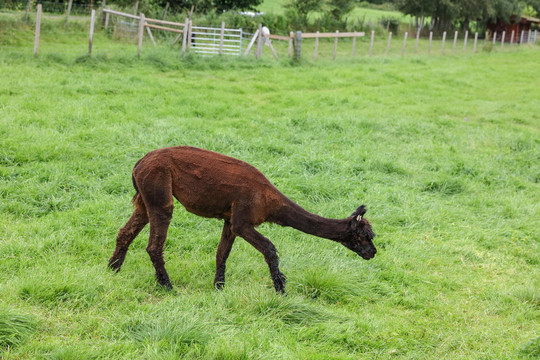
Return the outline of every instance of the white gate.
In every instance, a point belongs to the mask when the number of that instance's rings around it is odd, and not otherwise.
[[[196,53],[210,55],[224,54],[227,55],[242,55],[242,47],[243,37],[250,34],[243,33],[242,29],[235,29],[217,28],[192,26],[191,31],[191,50]]]

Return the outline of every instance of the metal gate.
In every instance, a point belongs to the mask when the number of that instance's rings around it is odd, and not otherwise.
[[[245,36],[249,36],[250,34],[245,33],[240,29],[234,29],[218,28],[193,26],[191,29],[191,50],[196,53],[210,55],[224,54],[227,55],[242,55],[242,43]]]

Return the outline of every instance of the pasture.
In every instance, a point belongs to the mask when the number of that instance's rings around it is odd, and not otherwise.
[[[428,359],[492,359],[537,358],[540,354],[540,255],[538,231],[540,227],[540,106],[535,79],[540,78],[539,46],[525,46],[515,51],[427,57],[421,56],[308,61],[201,58],[191,56],[181,59],[177,50],[148,47],[138,60],[133,45],[125,46],[97,34],[95,57],[85,56],[85,32],[76,40],[46,30],[39,56],[31,57],[32,34],[4,27],[0,35],[0,335],[0,356],[4,359]],[[138,159],[155,148],[185,144],[210,149],[247,161],[257,167],[284,193],[307,210],[326,217],[344,218],[363,203],[376,235],[377,256],[368,262],[338,244],[274,225],[264,224],[258,229],[276,245],[287,280],[288,297],[276,294],[261,254],[238,238],[227,264],[227,283],[223,292],[213,289],[215,254],[222,222],[194,216],[177,204],[164,253],[174,293],[158,287],[146,249],[148,227],[134,240],[120,274],[106,269],[118,230],[131,214],[131,170]]]

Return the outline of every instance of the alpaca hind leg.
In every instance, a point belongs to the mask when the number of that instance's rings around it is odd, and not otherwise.
[[[168,229],[172,216],[174,205],[174,201],[172,191],[172,179],[166,170],[159,168],[142,169],[140,164],[134,171],[134,180],[138,187],[139,192],[146,208],[150,225],[150,232],[148,245],[146,250],[151,260],[155,270],[155,275],[159,284],[169,289],[173,289],[165,267],[165,262],[163,256],[163,251],[167,236]]]
[[[128,249],[130,245],[135,238],[146,225],[149,221],[145,208],[136,207],[126,225],[119,230],[116,241],[116,247],[112,256],[109,261],[108,267],[118,272],[123,264]]]
[[[250,225],[234,225],[233,232],[240,236],[262,253],[269,267],[271,277],[276,291],[280,293],[285,293],[286,276],[279,270],[279,260],[276,249],[273,243],[258,232]]]
[[[231,250],[236,236],[232,233],[231,228],[231,224],[229,221],[225,220],[222,232],[220,243],[219,243],[216,255],[216,272],[214,281],[214,285],[218,290],[223,288],[225,281],[225,276],[226,262]]]
[[[169,289],[173,289],[170,282],[169,277],[165,268],[165,262],[163,256],[163,251],[166,240],[168,228],[172,217],[172,205],[169,207],[149,209],[150,231],[149,242],[146,250],[149,255],[156,272],[155,275],[159,284]]]

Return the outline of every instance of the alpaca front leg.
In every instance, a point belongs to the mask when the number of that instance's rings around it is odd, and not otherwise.
[[[265,255],[265,259],[269,266],[270,272],[276,292],[280,293],[285,294],[286,277],[279,269],[277,252],[274,256],[276,257],[272,256],[268,259]]]
[[[279,258],[277,254],[277,250],[272,242],[266,238],[252,227],[250,226],[234,228],[235,233],[242,237],[259,251],[262,253],[269,267],[271,277],[276,291],[283,294],[285,293],[286,277],[279,269]]]
[[[235,239],[235,235],[231,232],[231,226],[230,222],[226,220],[224,224],[220,241],[216,254],[216,272],[214,282],[214,286],[219,290],[223,288],[225,281],[225,277],[226,261],[229,255],[233,245]]]

